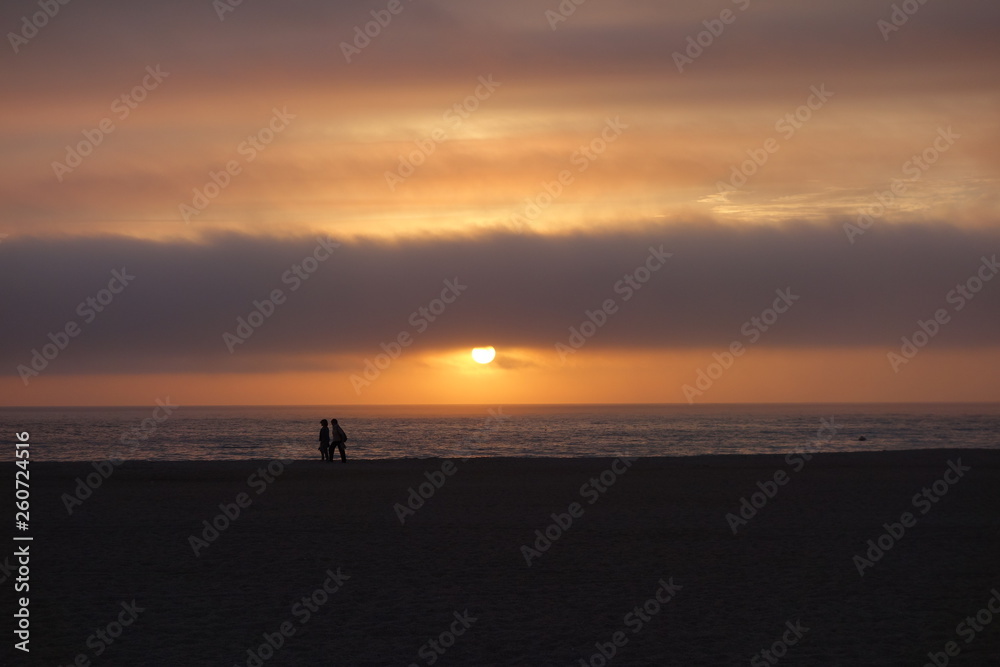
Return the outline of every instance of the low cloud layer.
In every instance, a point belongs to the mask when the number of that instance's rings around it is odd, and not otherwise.
[[[243,3],[230,12],[217,12],[220,3],[186,0],[168,4],[117,0],[83,10],[63,8],[35,34],[23,24],[24,18],[38,11],[38,4],[29,0],[3,4],[0,20],[7,30],[29,36],[13,43],[21,57],[11,72],[16,91],[36,91],[41,87],[30,75],[49,66],[58,66],[55,76],[82,64],[110,79],[130,73],[132,62],[170,60],[178,69],[234,86],[250,81],[326,81],[334,74],[338,82],[370,85],[373,74],[383,81],[408,82],[416,75],[426,79],[455,78],[500,67],[510,76],[548,77],[618,73],[625,70],[668,75],[675,71],[673,52],[683,52],[698,33],[712,27],[719,39],[702,38],[710,54],[696,68],[722,76],[775,79],[805,71],[878,72],[903,67],[935,68],[960,62],[979,70],[966,73],[978,76],[992,70],[997,47],[992,29],[1000,12],[995,4],[970,0],[922,4],[913,16],[901,14],[887,31],[878,22],[892,20],[893,4],[853,0],[837,3],[801,3],[790,0],[738,0],[710,5],[694,0],[589,4],[553,21],[561,2],[470,3],[456,0],[404,3],[402,11],[391,17],[385,13],[386,2],[360,0],[332,3],[309,0],[292,3]],[[373,13],[382,15],[383,26],[368,26],[374,38],[357,37]],[[67,87],[85,89],[87,81],[66,81]],[[718,20],[723,9],[732,12],[725,26]],[[361,45],[360,55],[344,48],[343,44]],[[743,86],[733,94],[745,94],[754,89]],[[881,88],[903,83],[882,80]]]
[[[202,243],[146,241],[119,237],[57,239],[9,238],[0,245],[0,305],[6,322],[0,337],[4,373],[11,374],[71,321],[81,329],[46,373],[307,370],[318,355],[368,356],[403,331],[415,332],[414,320],[452,281],[467,287],[418,338],[416,349],[432,350],[485,344],[553,349],[585,316],[611,298],[618,309],[588,346],[619,349],[723,346],[740,337],[740,326],[773,304],[777,290],[789,289],[798,299],[760,341],[765,346],[895,346],[940,308],[951,317],[935,339],[935,347],[995,346],[1000,325],[1000,280],[988,282],[970,301],[953,290],[977,275],[993,275],[982,260],[1000,255],[1000,232],[965,230],[944,226],[874,226],[851,245],[839,223],[822,226],[761,227],[693,226],[647,228],[643,232],[582,234],[563,236],[499,233],[475,237],[345,241],[303,281],[294,269],[320,245],[315,237],[280,239],[238,235],[215,236]],[[246,317],[277,288],[286,298],[245,343],[227,346],[222,334],[236,331],[238,317]],[[673,255],[637,291],[622,282],[660,248]],[[101,312],[86,299],[113,296]]]

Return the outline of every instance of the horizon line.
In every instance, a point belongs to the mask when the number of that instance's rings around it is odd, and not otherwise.
[[[818,401],[805,401],[803,402],[708,402],[696,403],[674,402],[600,402],[506,403],[500,402],[478,403],[356,403],[302,404],[294,403],[198,404],[181,405],[178,407],[219,408],[232,408],[255,407],[262,408],[295,407],[301,408],[356,407],[368,408],[417,407],[485,407],[498,406],[525,407],[545,407],[632,406],[673,407],[756,406],[815,406],[838,405],[871,406],[971,405],[1000,406],[1000,401]],[[117,408],[148,407],[149,402],[132,404],[30,405],[0,405],[0,410],[32,408],[72,409],[87,408]]]

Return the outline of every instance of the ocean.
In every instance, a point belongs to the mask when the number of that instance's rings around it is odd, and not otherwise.
[[[731,405],[634,405],[378,406],[72,407],[0,408],[0,419],[6,439],[13,441],[13,432],[29,431],[33,461],[178,460],[318,459],[317,442],[321,419],[337,417],[348,436],[348,459],[386,459],[440,457],[546,457],[673,456],[778,453],[798,451],[866,451],[941,448],[1000,448],[1000,404],[794,405]],[[13,446],[4,455],[13,461]]]

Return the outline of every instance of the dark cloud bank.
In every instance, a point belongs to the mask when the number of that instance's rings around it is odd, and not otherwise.
[[[340,45],[354,40],[357,31],[388,3],[359,0],[332,2],[241,3],[234,12],[218,14],[215,4],[202,0],[180,0],[172,3],[113,0],[81,9],[68,4],[20,49],[23,57],[5,71],[11,93],[47,94],[57,82],[60,90],[87,90],[100,81],[114,89],[128,82],[147,64],[161,63],[181,81],[199,77],[210,90],[229,85],[287,84],[290,78],[328,86],[332,76],[341,83],[354,81],[370,88],[374,81],[395,85],[416,79],[465,81],[491,71],[507,81],[641,72],[678,78],[672,57],[724,9],[734,10],[737,18],[698,60],[698,74],[786,82],[789,76],[803,76],[808,83],[836,80],[838,73],[870,76],[879,90],[902,83],[886,73],[917,68],[925,74],[917,80],[925,91],[935,71],[961,72],[948,78],[947,86],[960,88],[964,82],[993,80],[998,46],[995,33],[1000,7],[988,1],[956,0],[946,3],[920,3],[918,12],[886,41],[876,22],[891,18],[894,4],[856,0],[834,3],[804,3],[793,0],[766,0],[708,5],[692,0],[629,5],[622,2],[612,16],[584,6],[553,32],[544,11],[559,7],[559,2],[472,3],[462,0],[402,4],[404,8],[348,66]],[[12,32],[22,31],[24,18],[40,10],[36,2],[25,0],[0,5],[0,23]],[[739,96],[764,86],[737,86]]]
[[[957,313],[947,293],[976,274],[984,257],[1000,254],[1000,233],[939,226],[875,226],[850,244],[840,225],[777,228],[704,226],[659,228],[627,233],[592,233],[557,237],[503,232],[476,237],[344,242],[296,291],[294,273],[286,273],[317,247],[316,238],[276,239],[237,235],[214,236],[205,243],[144,241],[119,237],[6,240],[0,247],[3,371],[10,374],[71,320],[82,329],[46,373],[309,369],[309,355],[350,353],[369,356],[402,331],[418,333],[410,315],[439,296],[447,279],[469,286],[417,339],[413,350],[477,345],[552,347],[607,299],[614,299],[620,309],[588,344],[593,347],[649,348],[724,345],[740,337],[740,325],[772,304],[776,290],[788,288],[801,299],[759,341],[766,346],[893,346],[941,307],[952,316],[935,340],[935,347],[995,346],[1000,325],[1000,280],[990,282]],[[287,298],[247,341],[230,353],[222,337],[276,288]],[[618,281],[644,263],[652,246],[674,254],[627,302]],[[109,285],[112,270],[136,276],[100,314],[80,304]]]

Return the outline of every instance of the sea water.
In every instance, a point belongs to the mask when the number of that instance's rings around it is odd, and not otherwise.
[[[131,460],[195,460],[300,459],[316,458],[321,418],[337,418],[348,435],[347,452],[351,459],[387,459],[437,457],[541,457],[674,456],[771,453],[798,451],[869,451],[938,448],[1000,448],[1000,404],[733,405],[522,405],[444,406],[181,406],[177,407],[1,408],[0,417],[4,433],[30,431],[33,461],[94,461],[112,458]],[[13,459],[11,447],[4,456]]]

